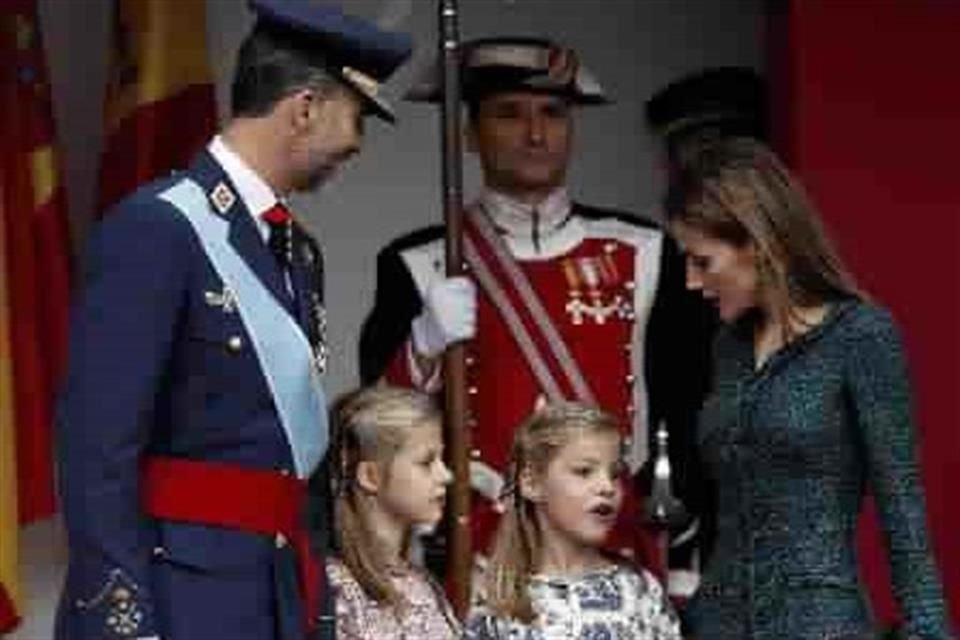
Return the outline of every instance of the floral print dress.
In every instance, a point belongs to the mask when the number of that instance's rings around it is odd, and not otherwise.
[[[615,565],[573,577],[536,574],[531,576],[529,590],[536,618],[531,624],[500,618],[481,606],[471,613],[466,625],[465,638],[474,640],[681,640],[679,621],[658,581],[646,571],[639,572],[627,567]]]
[[[406,606],[401,610],[379,604],[367,595],[346,566],[338,560],[330,559],[327,563],[328,574],[335,599],[336,621],[336,636],[338,640],[458,640],[463,636],[460,625],[445,598],[442,590],[422,570],[412,567],[393,575],[394,585],[406,600]]]

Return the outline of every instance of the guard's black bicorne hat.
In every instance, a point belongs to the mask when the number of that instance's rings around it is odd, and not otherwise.
[[[514,91],[525,91],[562,95],[579,104],[602,104],[611,102],[597,80],[581,63],[575,51],[550,40],[541,38],[511,36],[478,39],[465,42],[460,47],[462,99],[467,102],[475,102],[491,94]],[[426,70],[404,97],[408,100],[418,102],[439,102],[441,98],[440,65],[436,63]]]

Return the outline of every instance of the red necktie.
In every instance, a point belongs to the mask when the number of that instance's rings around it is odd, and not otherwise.
[[[292,259],[292,215],[284,204],[277,202],[274,206],[262,213],[260,217],[267,223],[269,228],[268,245],[282,271],[286,273],[290,266]]]

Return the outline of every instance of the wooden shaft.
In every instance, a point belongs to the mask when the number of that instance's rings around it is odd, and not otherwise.
[[[447,563],[451,602],[458,616],[464,619],[469,609],[472,566],[472,550],[469,518],[470,512],[469,435],[466,416],[466,372],[464,346],[454,344],[444,354],[444,370],[446,445],[454,481],[450,495],[448,559]],[[459,40],[457,0],[439,0],[439,23],[440,27],[439,50],[442,63],[442,103],[441,118],[442,140],[442,182],[444,219],[446,227],[445,255],[447,275],[454,276],[463,274],[462,239],[462,171]]]

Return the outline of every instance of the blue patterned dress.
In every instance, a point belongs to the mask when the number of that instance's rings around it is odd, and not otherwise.
[[[531,577],[529,591],[537,618],[530,624],[496,617],[482,606],[472,612],[467,621],[465,639],[473,640],[680,640],[679,622],[660,585],[652,575],[644,571],[639,573],[627,567],[614,565],[575,577],[550,576],[538,574]]]

